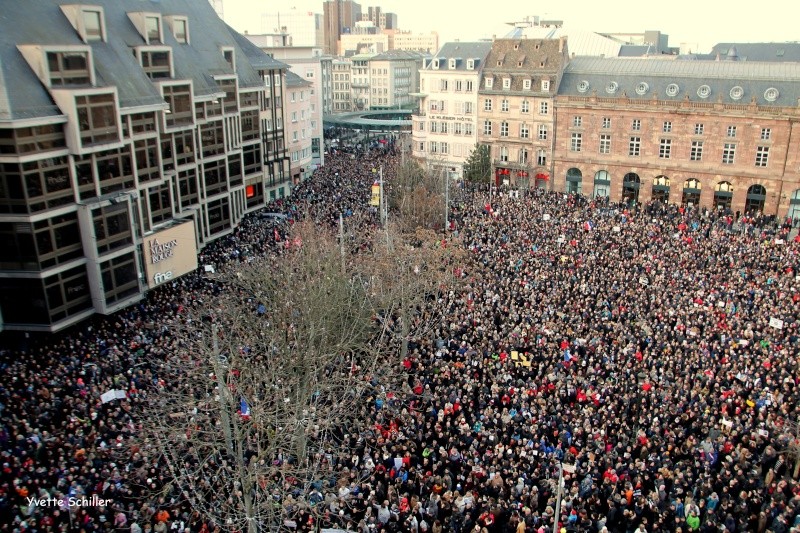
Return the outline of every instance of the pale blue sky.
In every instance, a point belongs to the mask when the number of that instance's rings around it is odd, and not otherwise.
[[[671,47],[692,42],[691,49],[706,52],[717,42],[740,41],[744,42],[800,40],[796,22],[800,17],[800,3],[789,0],[773,0],[764,4],[743,3],[736,0],[675,0],[662,2],[642,1],[625,1],[573,0],[567,3],[553,3],[546,9],[539,9],[534,2],[518,0],[494,0],[487,2],[472,0],[373,0],[360,2],[363,11],[368,5],[380,5],[383,10],[397,13],[400,28],[417,32],[438,31],[441,43],[456,39],[464,40],[503,35],[509,28],[504,22],[522,19],[525,15],[538,15],[542,18],[563,19],[566,27],[604,32],[642,32],[646,30],[658,30],[669,35]],[[225,20],[237,30],[261,34],[261,13],[284,11],[294,6],[301,10],[322,13],[322,0],[224,0]]]

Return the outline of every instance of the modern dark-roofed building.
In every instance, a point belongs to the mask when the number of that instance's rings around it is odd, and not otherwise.
[[[145,291],[196,268],[196,249],[230,232],[247,212],[260,208],[269,199],[289,192],[290,176],[283,129],[283,92],[285,65],[270,58],[220,21],[209,3],[186,0],[137,1],[133,0],[97,0],[85,5],[56,0],[38,0],[5,12],[0,41],[0,280],[0,326],[7,329],[57,331],[96,312],[108,314],[139,300]]]
[[[566,66],[555,103],[556,135],[554,189],[626,201],[645,202],[652,199],[748,213],[800,217],[800,107],[800,64],[755,62],[609,59],[576,57]]]

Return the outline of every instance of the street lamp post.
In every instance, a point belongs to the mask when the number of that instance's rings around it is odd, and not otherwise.
[[[563,464],[559,461],[559,474],[557,492],[557,498],[554,517],[553,530],[554,533],[558,533],[559,530],[558,527],[561,511],[561,503],[563,495],[564,482],[563,477]]]

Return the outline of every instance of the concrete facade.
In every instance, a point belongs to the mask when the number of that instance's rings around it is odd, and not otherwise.
[[[290,172],[293,185],[296,185],[313,175],[312,160],[312,141],[314,137],[314,129],[312,125],[312,99],[311,92],[313,87],[312,83],[301,78],[290,70],[286,75],[285,94],[285,107],[284,111],[287,149],[290,161]]]
[[[369,59],[369,75],[370,109],[389,108],[409,108],[415,103],[415,99],[411,94],[419,91],[419,71],[422,67],[423,57],[420,53],[400,51],[393,51],[373,56]]]
[[[439,38],[438,33],[434,32],[426,33],[416,33],[395,31],[390,36],[389,43],[390,49],[395,50],[415,51],[432,54],[436,52],[439,48]]]
[[[324,50],[326,54],[333,55],[337,54],[339,47],[339,41],[342,35],[348,33],[350,28],[355,27],[356,23],[361,20],[361,5],[351,0],[326,0],[323,5],[324,41]]]
[[[295,9],[285,10],[286,11],[264,13],[261,20],[262,30],[267,33],[285,33],[291,36],[291,45],[307,47],[324,47],[324,22],[322,14],[305,11],[299,11]]]
[[[334,59],[332,62],[332,113],[349,112],[353,110],[352,97],[351,90],[352,62],[348,59]]]
[[[321,48],[309,47],[274,47],[260,46],[260,36],[254,35],[247,35],[249,39],[272,57],[288,65],[289,69],[301,78],[313,84],[310,90],[311,110],[312,145],[313,164],[318,165],[324,164],[323,121],[323,116],[332,112],[333,103],[332,98],[331,80],[332,58],[322,54]]]
[[[0,44],[0,153],[0,312],[3,329],[58,331],[96,313],[109,314],[140,300],[146,290],[193,269],[198,248],[233,231],[246,214],[262,208],[270,199],[287,195],[291,186],[285,140],[283,105],[286,65],[272,59],[224,24],[209,3],[163,0],[142,10],[142,3],[134,0],[107,1],[87,7],[42,0],[7,12]],[[184,264],[179,270],[164,265],[173,255]],[[181,238],[165,237],[179,226]]]

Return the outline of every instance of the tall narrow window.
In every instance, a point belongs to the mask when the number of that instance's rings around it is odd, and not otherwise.
[[[659,149],[659,158],[669,159],[671,155],[671,139],[661,139]]]
[[[188,44],[188,24],[186,20],[180,19],[175,19],[173,22],[173,31],[175,39],[180,43],[184,44]]]
[[[768,146],[758,146],[757,148],[755,162],[755,166],[760,167],[767,167],[768,164],[769,148]]]
[[[611,134],[601,134],[600,137],[599,152],[602,154],[609,154],[611,147]]]
[[[702,161],[703,145],[703,141],[692,141],[691,147],[690,160],[693,161]]]
[[[88,41],[97,41],[102,40],[102,17],[100,11],[89,10],[85,10],[81,13],[83,14],[83,19],[85,38]]]
[[[582,147],[582,133],[571,133],[571,139],[570,150],[574,152],[580,152]]]
[[[629,156],[639,156],[641,147],[641,138],[636,136],[631,136],[629,143]]]
[[[722,161],[723,164],[734,164],[735,158],[736,145],[733,143],[725,143],[723,148]]]
[[[145,16],[145,28],[146,32],[147,40],[149,44],[157,43],[161,43],[162,41],[161,35],[160,18],[156,16]]]

